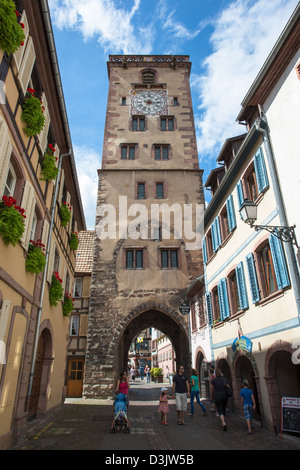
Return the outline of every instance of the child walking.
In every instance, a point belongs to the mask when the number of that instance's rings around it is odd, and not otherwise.
[[[167,413],[169,412],[169,408],[168,399],[172,397],[167,394],[168,390],[167,388],[163,387],[161,390],[161,394],[159,400],[159,411],[161,414],[161,423],[167,426]]]
[[[252,435],[252,427],[253,411],[255,410],[256,406],[254,397],[253,392],[249,387],[249,383],[248,380],[244,379],[243,382],[243,388],[240,392],[241,401],[241,405],[244,411],[244,413],[247,423],[248,429],[248,433]]]

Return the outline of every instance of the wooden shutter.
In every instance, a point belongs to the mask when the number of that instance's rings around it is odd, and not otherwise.
[[[42,153],[44,154],[46,148],[47,142],[48,133],[50,124],[50,117],[48,107],[48,105],[45,93],[43,91],[41,100],[43,105],[45,109],[44,111],[45,123],[39,135],[38,134],[39,143]]]
[[[25,37],[23,42],[24,42],[23,46],[20,46],[17,50],[13,55],[13,58],[16,65],[18,71],[19,71],[22,60],[26,47],[29,35],[29,27],[26,12],[24,9],[21,17],[20,22],[24,24],[23,34],[24,32]]]
[[[207,263],[207,254],[206,241],[206,237],[203,237],[202,240],[202,247],[203,259],[204,263]]]
[[[271,251],[272,258],[277,284],[279,290],[284,288],[290,285],[289,277],[286,263],[282,244],[281,240],[272,233],[269,238],[269,243]]]
[[[31,75],[35,60],[35,53],[34,48],[33,41],[31,37],[29,37],[26,46],[19,72],[18,77],[20,84],[24,94],[25,96],[27,89],[28,85]]]
[[[219,221],[219,217],[217,216],[214,220],[211,227],[212,238],[213,252],[214,252],[218,249],[222,242],[221,237],[220,225]]]
[[[48,263],[47,278],[47,280],[50,284],[52,280],[53,268],[54,264],[55,248],[55,242],[54,238],[52,238],[50,243],[50,247]]]
[[[20,242],[27,251],[29,244],[30,238],[33,219],[35,211],[36,202],[34,194],[34,189],[30,182],[26,181],[22,199],[21,207],[25,210],[26,219],[25,217],[25,228],[22,236]]]
[[[230,195],[226,202],[227,212],[228,217],[228,221],[229,231],[231,232],[236,226],[236,220],[234,208],[233,199],[232,195]]]
[[[57,201],[59,204],[59,206],[62,202],[63,191],[64,187],[64,183],[65,179],[64,171],[62,168],[61,173],[59,187],[59,192]]]
[[[252,298],[252,302],[255,303],[259,301],[260,299],[260,294],[258,285],[256,272],[253,253],[251,253],[246,256],[246,261],[248,272],[251,291]]]
[[[219,281],[217,288],[218,286],[218,293],[220,312],[221,320],[225,320],[224,319],[229,317],[230,315],[229,300],[228,302],[227,285],[226,280],[227,279],[223,278]]]
[[[54,155],[55,159],[55,164],[57,168],[59,165],[60,150],[57,144],[57,142],[54,147],[55,149]]]
[[[41,238],[41,242],[45,245],[45,253],[48,247],[47,246],[49,232],[50,226],[49,222],[45,219],[44,218],[43,225],[43,229]]]
[[[213,323],[213,319],[212,304],[211,293],[209,292],[208,291],[205,295],[206,299],[207,315],[207,320],[209,325],[211,326]]]
[[[4,120],[0,117],[0,195],[2,198],[9,168],[12,149],[12,144],[11,144],[7,126]]]
[[[79,336],[87,336],[88,319],[88,315],[86,314],[81,314],[80,317],[80,323],[79,332]]]
[[[257,182],[258,189],[259,193],[262,193],[269,185],[267,173],[262,148],[260,148],[258,152],[255,154],[254,159],[254,165]]]
[[[244,273],[243,262],[240,262],[235,269],[237,281],[239,299],[240,303],[241,309],[244,309],[248,308],[248,298],[246,288],[245,278]]]
[[[240,180],[237,184],[237,193],[239,208],[240,209],[244,201],[244,196],[243,192],[242,181]]]

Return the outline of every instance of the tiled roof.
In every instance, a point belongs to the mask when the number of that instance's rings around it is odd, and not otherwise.
[[[95,231],[82,231],[78,233],[79,243],[78,248],[76,254],[76,261],[75,272],[82,273],[92,273],[93,255],[94,241]]]

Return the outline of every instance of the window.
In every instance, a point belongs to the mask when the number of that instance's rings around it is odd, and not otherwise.
[[[231,294],[231,307],[232,315],[240,310],[241,310],[239,301],[239,297],[237,279],[235,271],[229,276],[229,290]]]
[[[160,123],[161,127],[160,125],[162,131],[173,131],[174,129],[174,118],[172,117],[161,117]]]
[[[197,327],[196,318],[196,310],[194,301],[191,305],[191,310],[190,308],[191,316],[191,327],[192,331],[195,331]]]
[[[7,176],[6,178],[6,182],[5,182],[3,195],[8,197],[11,196],[13,197],[15,187],[17,178],[16,175],[15,171],[12,164],[10,163]]]
[[[178,106],[179,102],[178,104],[178,98],[177,97],[173,97],[173,104],[174,106]]]
[[[155,73],[151,71],[144,71],[142,75],[142,80],[144,84],[153,84],[154,82],[155,77]]]
[[[126,269],[142,269],[143,267],[143,250],[135,249],[127,249],[126,252]]]
[[[255,202],[258,196],[258,189],[257,185],[256,176],[254,168],[253,168],[250,173],[247,179],[246,180],[247,186],[248,184],[249,199]]]
[[[211,295],[212,305],[212,318],[213,322],[221,321],[220,320],[220,314],[219,301],[217,287],[215,287],[212,291]]]
[[[126,105],[126,97],[122,97],[121,100],[121,105],[124,105],[122,106]]]
[[[164,183],[156,183],[156,198],[162,199],[163,197],[164,199]]]
[[[73,315],[71,316],[70,325],[70,336],[78,336],[79,334],[79,315]]]
[[[74,281],[74,298],[81,298],[82,296],[82,286],[83,282],[82,278],[75,278]]]
[[[135,145],[122,145],[121,148],[121,159],[125,159],[134,160],[135,156]]]
[[[140,199],[145,199],[145,183],[138,183],[137,188],[137,198]]]
[[[144,131],[145,129],[145,117],[136,116],[132,118],[132,130],[135,131]]]
[[[169,146],[167,145],[157,145],[154,147],[155,155],[155,160],[168,160],[169,158]]]
[[[229,234],[230,233],[229,226],[228,216],[227,212],[227,208],[228,207],[224,206],[220,214],[220,223],[222,235],[222,240],[225,240]]]
[[[257,249],[255,253],[251,253],[246,256],[246,261],[251,292],[252,302],[255,303],[278,291],[290,286],[290,282],[282,243],[280,239],[271,233],[266,244]]]
[[[249,168],[241,180],[237,183],[237,194],[238,198],[239,208],[240,209],[243,203],[245,197],[255,202],[261,194],[267,190],[269,186],[268,177],[265,164],[262,148],[260,148],[254,156],[252,165]]]
[[[178,250],[176,249],[161,249],[161,267],[164,268],[178,268]]]

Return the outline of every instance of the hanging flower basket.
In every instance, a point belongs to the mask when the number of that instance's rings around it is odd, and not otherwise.
[[[42,102],[36,97],[34,95],[35,90],[29,88],[27,91],[24,103],[22,109],[21,119],[25,124],[24,133],[29,137],[33,136],[40,133],[43,128],[45,124],[45,117],[43,113],[43,109]]]
[[[48,181],[55,180],[59,171],[56,165],[57,158],[54,155],[55,150],[51,144],[50,144],[48,148],[46,150],[44,154],[44,158],[42,162],[41,161],[42,176],[40,179],[43,181]]]
[[[64,228],[70,222],[71,216],[71,207],[69,203],[65,202],[63,202],[60,207],[60,212],[61,224]]]
[[[19,13],[15,10],[16,6],[13,0],[1,0],[0,5],[0,49],[6,52],[8,55],[15,52],[19,47],[23,45],[25,37],[23,30],[24,28],[24,24],[18,22]]]
[[[25,267],[26,265],[26,271],[32,273],[37,274],[43,271],[45,267],[46,262],[45,251],[45,245],[41,243],[41,242],[40,238],[37,242],[30,240],[30,241]]]
[[[78,235],[77,233],[72,231],[71,234],[69,245],[71,250],[76,251],[78,247],[79,243]]]
[[[69,293],[65,292],[64,296],[64,300],[62,306],[63,315],[68,317],[74,308],[74,300],[72,297],[71,293]]]
[[[49,295],[49,302],[51,306],[57,306],[57,304],[63,297],[63,292],[62,281],[59,276],[58,272],[53,272],[51,286],[50,284]]]
[[[0,233],[6,245],[12,244],[14,246],[18,243],[21,238],[25,228],[24,224],[24,220],[26,217],[23,209],[16,205],[16,200],[11,197],[3,196],[0,205]]]

